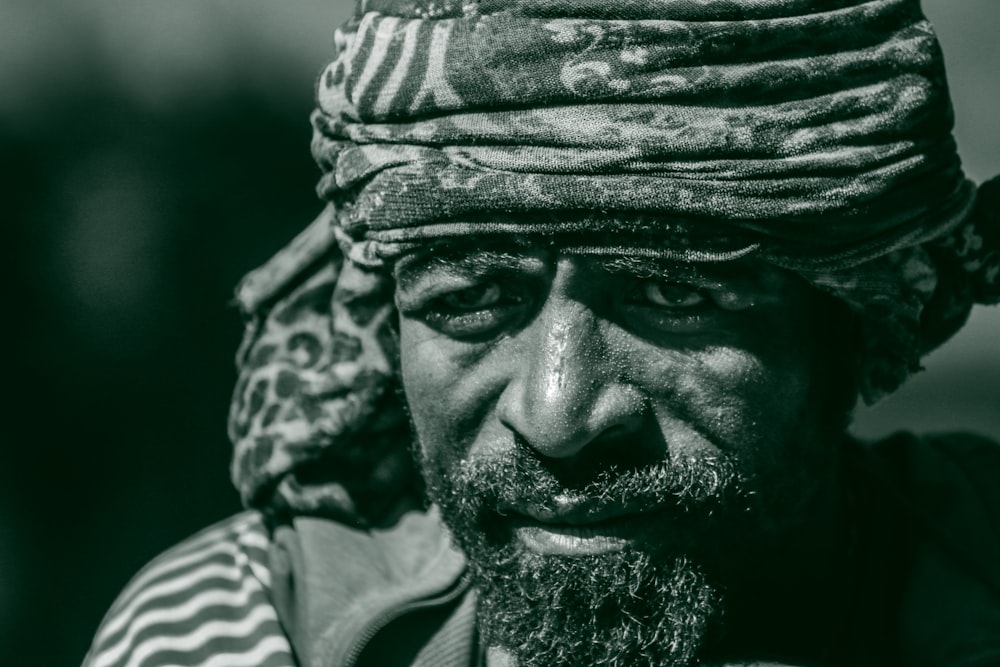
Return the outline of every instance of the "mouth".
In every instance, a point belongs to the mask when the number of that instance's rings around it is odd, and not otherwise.
[[[645,542],[664,530],[667,524],[669,512],[664,508],[637,510],[623,507],[613,508],[595,508],[583,506],[565,505],[554,510],[538,508],[502,508],[501,514],[515,539],[527,550],[544,555],[580,556],[622,551],[641,542]]]

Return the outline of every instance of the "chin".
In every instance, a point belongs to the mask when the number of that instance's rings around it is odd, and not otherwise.
[[[720,632],[725,600],[712,568],[687,549],[706,526],[702,513],[677,508],[642,540],[604,543],[610,548],[563,549],[522,536],[510,514],[495,509],[520,502],[528,506],[544,505],[544,499],[560,495],[535,469],[531,483],[502,466],[479,466],[470,470],[428,475],[428,492],[439,508],[457,546],[467,555],[471,578],[478,592],[480,633],[486,646],[503,648],[523,666],[634,665],[682,666],[697,664],[713,637]],[[662,475],[649,474],[649,483],[634,482],[629,485],[634,495],[649,494],[648,503],[663,501],[651,489],[662,486]],[[720,493],[698,492],[712,507]],[[712,479],[727,479],[726,475],[712,475]]]
[[[441,454],[449,448],[419,448],[419,461],[430,500],[437,504],[457,546],[467,555],[471,577],[479,595],[479,622],[484,643],[517,657],[517,665],[654,665],[673,667],[702,664],[728,651],[730,610],[742,590],[733,584],[773,569],[775,548],[808,512],[812,503],[811,482],[775,467],[776,475],[758,475],[741,465],[741,459],[723,452],[696,458],[663,461],[636,468],[605,466],[584,483],[567,488],[535,455],[518,449],[489,458],[461,459]],[[636,514],[645,517],[630,525],[618,519]]]
[[[471,574],[480,594],[480,629],[486,646],[505,648],[521,666],[620,665],[658,665],[674,667],[696,664],[719,623],[724,602],[722,594],[696,563],[684,557],[665,558],[630,549],[583,556],[542,555],[512,547],[492,553],[469,554]]]

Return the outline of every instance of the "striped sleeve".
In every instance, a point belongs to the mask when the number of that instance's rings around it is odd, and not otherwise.
[[[155,559],[131,581],[106,615],[84,662],[84,667],[292,667],[297,664],[269,596],[270,576],[267,566],[268,536],[258,514],[245,511],[201,532]]]

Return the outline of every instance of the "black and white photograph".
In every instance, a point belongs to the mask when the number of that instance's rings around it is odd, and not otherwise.
[[[1000,658],[1000,4],[993,0],[327,0],[0,0],[0,153],[4,230],[0,259],[8,359],[0,438],[0,664],[105,667],[998,667]]]

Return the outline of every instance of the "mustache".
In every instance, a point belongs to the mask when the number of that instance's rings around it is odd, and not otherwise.
[[[612,463],[595,470],[584,479],[577,479],[571,484],[556,474],[546,462],[521,448],[513,449],[475,461],[463,459],[437,477],[451,487],[443,490],[450,497],[474,501],[479,514],[487,513],[502,514],[511,509],[530,508],[535,511],[557,513],[571,506],[575,512],[597,515],[609,510],[632,512],[671,510],[679,514],[711,514],[716,508],[734,503],[744,504],[749,500],[744,475],[733,458],[725,453],[670,458],[637,467],[626,467]]]

